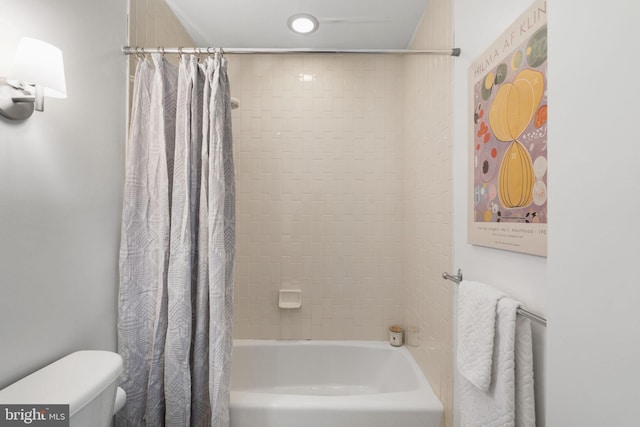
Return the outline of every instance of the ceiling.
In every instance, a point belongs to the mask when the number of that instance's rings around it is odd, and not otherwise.
[[[165,0],[188,32],[198,47],[249,48],[385,49],[403,49],[407,48],[421,19],[428,0]],[[307,13],[316,17],[320,25],[314,33],[304,35],[293,33],[287,26],[288,17],[298,13]]]

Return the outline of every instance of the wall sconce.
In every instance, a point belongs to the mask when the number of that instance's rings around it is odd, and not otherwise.
[[[30,38],[21,38],[14,61],[6,79],[0,79],[0,115],[13,120],[23,120],[31,116],[34,110],[39,111],[44,111],[44,97],[66,98],[66,84],[65,80],[62,53],[57,47],[42,41]]]

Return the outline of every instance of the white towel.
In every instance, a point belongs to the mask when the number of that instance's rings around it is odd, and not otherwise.
[[[460,374],[479,389],[486,392],[490,387],[494,344],[494,335],[496,320],[496,309],[499,299],[505,296],[501,291],[480,282],[461,281],[458,291],[457,324],[458,345],[457,350],[457,366]]]
[[[528,319],[517,318],[518,301],[503,296],[497,304],[490,387],[487,391],[480,390],[463,376],[460,377],[460,402],[461,426],[466,427],[535,427],[535,411],[533,385],[531,331]]]
[[[515,354],[515,406],[516,416],[515,425],[518,427],[535,427],[536,423],[535,418],[535,403],[534,384],[533,361],[532,336],[530,320],[521,316],[517,316],[516,321]]]

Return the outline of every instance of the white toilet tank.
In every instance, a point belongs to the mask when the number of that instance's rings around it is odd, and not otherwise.
[[[108,427],[111,423],[114,407],[118,377],[123,369],[122,357],[114,352],[89,350],[75,352],[41,369],[0,391],[0,404],[69,404],[70,426],[75,427]]]

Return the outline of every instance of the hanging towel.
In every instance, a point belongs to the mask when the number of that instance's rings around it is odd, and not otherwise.
[[[498,301],[505,296],[502,292],[484,283],[468,281],[461,281],[458,291],[457,326],[458,345],[457,350],[457,365],[459,373],[468,381],[482,391],[488,391],[490,384],[494,345],[494,334],[496,322],[496,309]]]
[[[515,425],[518,427],[535,427],[535,405],[534,384],[533,361],[532,336],[530,320],[521,316],[516,316],[516,323],[515,352],[515,404],[516,416]]]
[[[481,390],[463,376],[460,379],[460,402],[461,424],[464,427],[535,427],[535,411],[533,389],[533,380],[530,324],[528,319],[517,319],[518,302],[510,298],[504,297],[498,301],[496,314],[490,386],[486,391]]]

